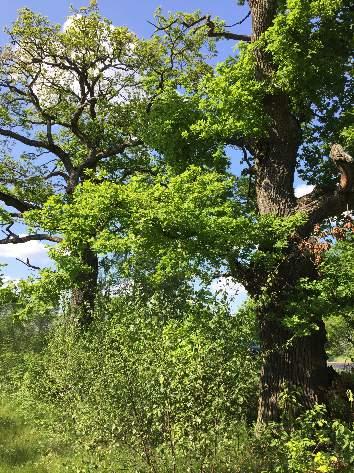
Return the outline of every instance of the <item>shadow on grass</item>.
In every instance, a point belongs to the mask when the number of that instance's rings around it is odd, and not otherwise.
[[[11,407],[7,405],[1,405],[0,410],[0,473],[10,473],[20,471],[23,473],[43,473],[47,471],[36,464],[41,456],[41,440],[33,429],[29,426],[24,424],[13,408],[11,413]]]

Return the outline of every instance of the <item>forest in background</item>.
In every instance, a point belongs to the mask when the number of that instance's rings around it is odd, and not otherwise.
[[[0,472],[47,473],[131,472],[172,473],[352,473],[354,466],[354,377],[352,371],[337,372],[326,364],[328,359],[354,359],[354,196],[353,69],[353,9],[350,0],[248,0],[235,3],[235,16],[248,4],[249,12],[235,22],[200,12],[154,12],[152,38],[145,39],[103,17],[95,0],[89,6],[71,11],[64,27],[24,7],[16,20],[7,30],[8,44],[0,52],[0,245],[20,245],[32,241],[48,242],[52,267],[40,270],[28,259],[22,262],[36,275],[16,282],[0,277],[0,388]],[[239,308],[230,305],[226,290],[212,291],[226,282],[247,290],[248,298]],[[238,45],[233,56],[218,61],[218,43],[227,39]],[[296,175],[314,190],[298,198],[293,191]],[[238,151],[238,175],[230,170],[230,153]],[[250,34],[238,33],[238,26],[251,19]]]

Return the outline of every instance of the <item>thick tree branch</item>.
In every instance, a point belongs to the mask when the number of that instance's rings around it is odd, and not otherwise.
[[[33,210],[39,208],[33,204],[23,201],[14,196],[10,194],[8,194],[2,191],[0,191],[0,200],[4,202],[5,205],[12,207],[16,209],[21,213],[29,210]]]
[[[228,265],[230,269],[230,274],[234,279],[236,281],[242,284],[246,289],[249,294],[253,295],[256,293],[256,289],[257,285],[255,281],[256,273],[253,268],[248,265],[243,263],[238,260],[237,255],[231,255],[227,257]]]
[[[330,155],[340,172],[340,177],[339,188],[333,191],[326,192],[316,187],[311,193],[302,197],[297,200],[297,204],[296,211],[305,212],[309,217],[308,221],[300,231],[301,236],[306,236],[311,232],[314,225],[323,221],[324,219],[337,216],[348,209],[354,209],[354,184],[353,180],[354,170],[354,160],[350,155],[346,153],[340,145],[334,144],[331,149]]]
[[[138,167],[123,170],[118,182],[122,183],[129,177],[135,174],[136,173],[140,173],[147,174],[151,176],[155,177],[159,174],[157,172],[151,169],[139,166],[136,166]]]
[[[231,32],[226,31],[218,32],[215,31],[215,24],[211,19],[209,15],[206,20],[206,25],[208,26],[208,30],[207,33],[208,37],[218,38],[222,38],[224,39],[240,41],[251,42],[251,36],[242,34],[239,34]]]
[[[16,218],[22,218],[22,214],[17,212],[9,212],[9,215],[10,217],[15,219]]]
[[[195,31],[196,31],[205,25],[208,27],[207,34],[210,37],[227,39],[240,41],[251,42],[251,37],[252,36],[225,31],[215,32],[216,25],[211,19],[210,15],[205,15],[190,23],[183,21],[181,24],[186,30],[195,27]],[[178,22],[176,18],[166,25],[160,26],[150,22],[148,22],[156,28],[155,32],[156,31],[166,31]],[[251,12],[249,12],[243,19],[238,22],[234,23],[233,25],[225,26],[225,28],[229,28],[238,25],[242,23],[250,16]]]
[[[65,172],[61,171],[57,170],[59,171],[53,171],[49,173],[49,174],[45,176],[46,181],[47,180],[54,177],[61,177],[66,181],[70,180],[69,179],[69,177]]]
[[[21,236],[10,233],[12,234],[3,239],[0,239],[0,244],[16,244],[25,243],[31,241],[49,241],[58,243],[62,241],[61,237],[54,236],[47,234],[37,234]]]
[[[340,191],[325,192],[315,188],[314,191],[309,194],[298,199],[298,204],[295,211],[305,212],[309,217],[305,225],[301,228],[299,232],[302,237],[308,236],[312,231],[314,225],[319,223],[328,218],[338,216],[349,208],[354,209],[354,192],[345,193]]]
[[[208,36],[210,37],[217,38],[221,38],[231,40],[241,41],[250,42],[252,38],[248,35],[246,35],[238,34],[230,32],[217,32],[210,30],[208,32]]]
[[[56,155],[60,159],[64,166],[67,172],[71,172],[73,168],[69,155],[61,148],[58,145],[41,140],[31,139],[11,130],[0,128],[0,135],[2,136],[11,138],[24,144],[32,147],[45,149]]]
[[[115,155],[123,153],[126,149],[137,146],[142,145],[143,141],[138,139],[130,141],[124,142],[110,148],[105,151],[100,152],[96,153],[92,151],[89,156],[77,169],[79,176],[83,170],[88,169],[94,169],[99,162],[103,159],[108,158]]]

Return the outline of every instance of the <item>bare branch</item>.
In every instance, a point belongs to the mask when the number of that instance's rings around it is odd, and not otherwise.
[[[79,120],[82,115],[85,108],[88,104],[88,102],[84,98],[74,113],[71,119],[70,129],[75,135],[82,139],[82,134],[79,129],[78,126]]]
[[[16,209],[21,213],[29,210],[33,210],[39,208],[33,204],[24,201],[19,199],[16,197],[10,194],[8,194],[2,191],[0,191],[0,200],[4,202],[5,204],[6,205],[12,207]]]
[[[5,137],[9,137],[26,145],[37,148],[42,148],[47,150],[59,157],[68,173],[74,169],[69,156],[62,148],[57,145],[53,143],[49,143],[45,141],[33,139],[29,138],[11,130],[0,128],[0,135]]]
[[[61,237],[54,236],[47,234],[37,234],[21,236],[12,234],[3,239],[0,239],[0,244],[16,244],[25,243],[31,241],[49,241],[58,243],[62,241]]]
[[[94,169],[99,162],[103,159],[119,154],[123,153],[126,149],[144,144],[141,140],[137,139],[132,141],[128,141],[117,145],[110,148],[105,151],[96,154],[93,149],[89,156],[77,169],[78,176],[83,170],[88,169]]]
[[[27,261],[24,261],[19,258],[14,258],[18,261],[24,264],[28,267],[33,270],[40,270],[41,268],[37,266],[32,265],[30,262],[28,256],[26,260]]]
[[[182,26],[186,29],[190,29],[198,25],[198,28],[195,29],[195,31],[199,29],[203,24],[201,23],[205,21],[205,24],[208,28],[207,35],[210,37],[228,39],[240,41],[251,42],[251,35],[238,34],[231,32],[215,32],[216,24],[212,21],[210,16],[205,15],[190,23],[185,22],[181,22]],[[160,31],[167,31],[169,28],[178,23],[177,19],[171,21],[168,25],[162,26],[157,25],[153,23],[149,22],[151,25],[155,27],[155,32]],[[250,11],[242,20],[234,24],[229,26],[224,27],[228,28],[235,26],[244,22],[251,14]]]
[[[22,218],[22,214],[21,213],[13,212],[9,212],[9,216],[12,218]]]
[[[251,42],[251,36],[247,35],[238,34],[230,32],[217,32],[210,30],[209,29],[208,34],[209,37],[220,38],[231,40],[249,42]]]
[[[159,174],[157,172],[151,169],[138,166],[137,167],[129,169],[125,169],[122,173],[119,179],[119,182],[122,183],[129,177],[133,176],[136,172],[137,173],[147,174],[151,176],[155,177]]]
[[[61,177],[66,181],[70,180],[69,179],[69,177],[65,172],[61,171],[57,170],[59,171],[54,171],[49,173],[49,174],[45,176],[46,181],[47,180],[54,177]]]
[[[227,39],[239,41],[251,42],[251,36],[249,35],[238,34],[231,32],[224,31],[222,32],[216,32],[215,29],[215,23],[211,20],[210,15],[207,19],[206,24],[209,28],[207,34],[210,37]]]
[[[48,142],[50,146],[55,146],[52,133],[52,123],[51,119],[48,119],[46,124],[47,126],[47,136]]]
[[[227,278],[232,277],[232,276],[231,272],[225,272],[215,271],[211,276],[211,278],[215,280],[216,279]]]
[[[242,284],[246,289],[248,293],[252,295],[255,293],[257,285],[255,281],[256,272],[250,266],[239,261],[237,255],[230,255],[226,258],[230,269],[230,276],[236,281]]]
[[[229,25],[224,25],[225,28],[231,28],[233,27],[241,24],[247,19],[251,16],[251,11],[249,11],[246,16],[239,21],[234,23],[235,24]]]

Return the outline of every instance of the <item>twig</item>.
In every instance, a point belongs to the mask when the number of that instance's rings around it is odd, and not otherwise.
[[[16,260],[22,263],[28,267],[33,270],[38,270],[43,269],[37,266],[32,265],[30,262],[28,256],[26,260],[26,261],[21,260],[20,258],[16,258]]]
[[[239,25],[243,23],[251,14],[251,11],[249,11],[245,17],[239,21],[234,23],[235,24],[229,25],[224,25],[225,28],[231,28],[237,25]]]
[[[251,36],[247,35],[224,31],[220,32],[215,32],[215,23],[211,19],[210,15],[207,16],[205,15],[190,23],[183,21],[181,23],[185,30],[190,29],[197,25],[200,25],[205,20],[205,26],[208,26],[207,36],[210,37],[228,39],[235,40],[239,40],[247,42],[251,42]],[[175,19],[165,26],[160,26],[153,23],[149,22],[151,25],[155,27],[155,33],[158,31],[167,31],[169,28],[178,23],[178,19]],[[242,23],[250,16],[251,12],[249,12],[246,17],[232,25],[224,27],[229,28]],[[195,31],[200,28],[199,27],[195,29]]]

